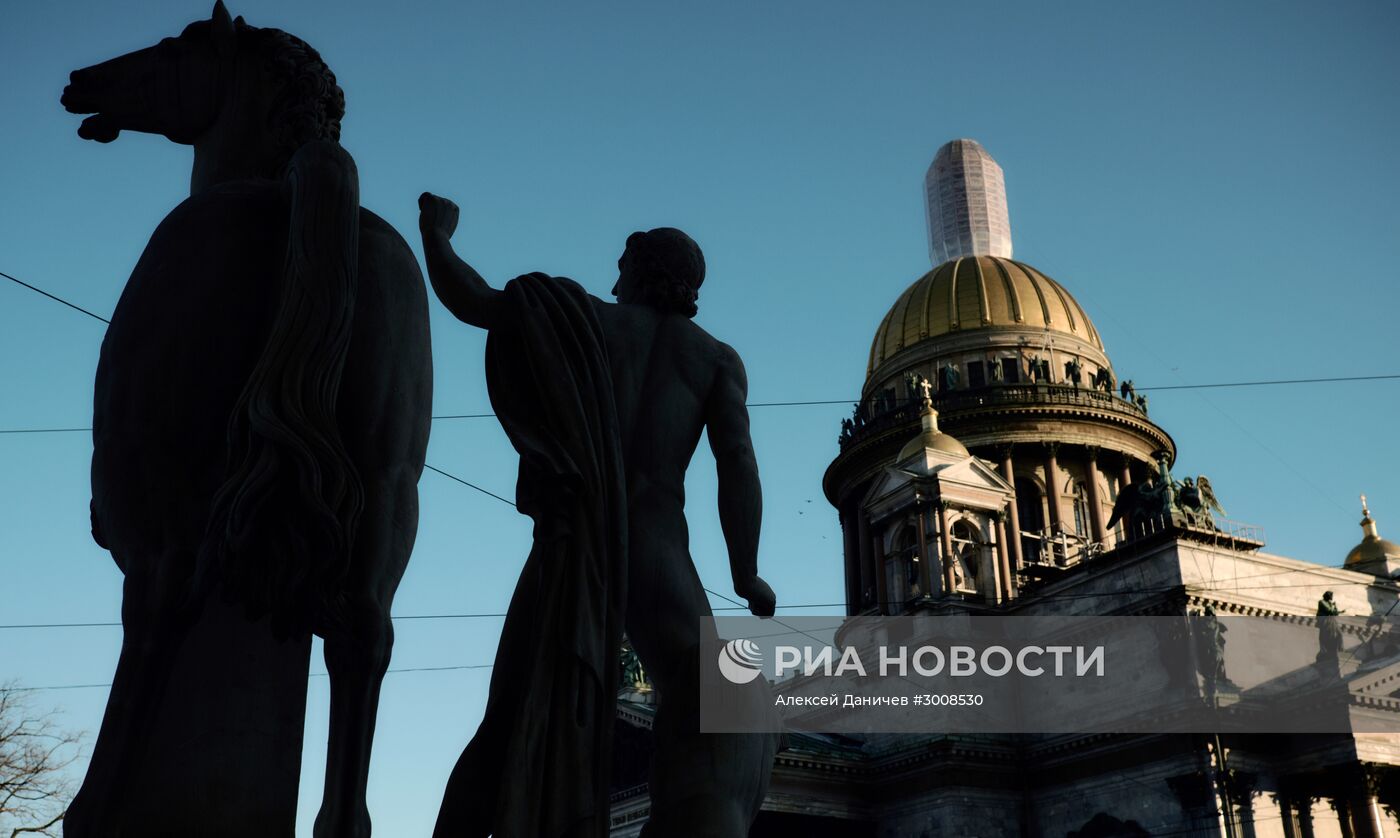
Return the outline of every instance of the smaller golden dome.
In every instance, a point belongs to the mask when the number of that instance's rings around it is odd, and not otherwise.
[[[1365,495],[1361,495],[1364,516],[1360,523],[1364,534],[1362,542],[1349,552],[1343,564],[1344,569],[1355,570],[1389,578],[1400,568],[1400,546],[1379,536],[1375,521],[1371,517],[1367,508]]]
[[[901,450],[896,459],[896,464],[921,453],[928,448],[961,457],[971,456],[967,448],[955,438],[938,430],[937,412],[926,394],[921,418],[921,430],[919,435],[909,441]]]

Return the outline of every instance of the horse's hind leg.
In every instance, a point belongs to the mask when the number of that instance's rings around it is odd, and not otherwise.
[[[315,823],[314,835],[318,838],[367,838],[370,834],[370,820],[365,800],[368,772],[381,684],[390,659],[393,631],[387,609],[372,601],[348,604],[343,625],[327,631],[324,647],[331,692],[327,761],[322,806]]]
[[[194,560],[191,554],[165,554],[151,568],[138,559],[127,560],[122,602],[123,644],[101,729],[82,787],[67,811],[63,833],[69,838],[108,837],[123,835],[122,815],[129,781],[138,771],[179,651],[190,625],[190,616],[179,611],[187,600],[188,573]]]
[[[366,790],[381,683],[390,660],[394,635],[389,611],[391,599],[412,548],[417,522],[416,479],[408,479],[378,489],[367,481],[365,509],[358,529],[345,606],[333,623],[324,628],[324,645],[331,692],[327,763],[322,805],[315,822],[314,838],[367,838],[372,831],[366,803]]]

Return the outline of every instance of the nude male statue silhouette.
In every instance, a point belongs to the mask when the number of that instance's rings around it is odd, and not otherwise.
[[[691,321],[705,265],[699,247],[681,231],[665,228],[630,236],[619,266],[615,304],[594,298],[570,281],[531,275],[511,283],[546,282],[567,288],[582,310],[574,320],[597,325],[600,358],[604,358],[617,429],[625,497],[625,629],[657,689],[656,752],[651,784],[652,812],[645,836],[736,836],[746,834],[765,793],[778,737],[763,735],[707,735],[698,733],[698,654],[707,641],[701,620],[712,615],[689,551],[684,505],[684,475],[703,431],[707,433],[717,464],[720,519],[729,554],[734,590],[757,616],[773,615],[775,594],[756,572],[762,495],[749,430],[744,366],[736,352]],[[526,823],[501,802],[514,778],[502,776],[502,765],[510,763],[506,718],[518,712],[522,659],[538,640],[525,620],[507,621],[492,682],[492,696],[480,730],[464,752],[449,782],[435,835],[605,835],[608,829],[605,763],[599,804],[581,803],[563,817],[538,816]],[[451,201],[426,193],[420,199],[420,225],[431,284],[439,299],[460,321],[496,332],[512,329],[509,292],[495,289],[455,253],[450,242],[460,213]],[[529,562],[510,609],[512,615],[532,613],[531,566]],[[610,736],[615,675],[603,695],[601,749]],[[529,804],[548,807],[569,793],[542,784]],[[548,529],[536,515],[536,550]],[[564,326],[571,339],[591,329]],[[557,724],[555,720],[535,719],[533,725]],[[615,662],[616,648],[605,652]]]

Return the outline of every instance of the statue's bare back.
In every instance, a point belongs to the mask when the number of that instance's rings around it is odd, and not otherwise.
[[[771,588],[756,574],[762,500],[746,405],[747,379],[738,354],[691,321],[704,271],[703,256],[695,243],[678,230],[663,228],[631,236],[620,262],[615,304],[589,297],[605,344],[626,482],[627,546],[626,631],[659,695],[653,730],[656,748],[650,785],[651,815],[643,836],[745,835],[763,800],[777,741],[765,735],[708,735],[698,732],[698,665],[715,640],[705,591],[690,555],[685,515],[685,474],[703,432],[707,432],[716,463],[720,519],[728,549],[734,590],[757,616],[771,616],[776,604]],[[425,193],[420,199],[420,222],[429,277],[440,300],[461,321],[491,330],[504,321],[502,293],[492,287],[453,251],[450,241],[459,213],[450,201]],[[487,718],[455,767],[446,792],[435,835],[484,835],[493,823],[495,801],[490,765],[502,758],[496,715],[510,712],[488,701]]]

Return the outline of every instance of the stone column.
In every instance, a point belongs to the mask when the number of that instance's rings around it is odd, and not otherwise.
[[[1058,487],[1059,475],[1057,456],[1058,443],[1046,443],[1044,451],[1044,462],[1046,490],[1046,499],[1048,510],[1050,527],[1056,535],[1063,530],[1063,518],[1060,500],[1060,492]]]
[[[996,533],[997,539],[997,555],[1001,585],[1001,597],[1007,600],[1013,599],[1015,595],[1015,586],[1011,568],[1010,552],[1008,543],[1008,530],[1005,511],[997,515]]]
[[[1254,775],[1240,772],[1231,772],[1229,779],[1231,800],[1236,808],[1236,821],[1238,838],[1256,838],[1254,805],[1253,801],[1257,779]]]
[[[1313,798],[1305,796],[1297,801],[1295,812],[1298,829],[1298,838],[1315,838],[1312,814]]]
[[[1021,532],[1019,528],[1019,512],[1016,496],[1014,492],[1015,484],[1014,468],[1012,456],[1012,445],[1007,445],[1002,450],[1001,475],[1014,488],[1009,505],[1010,519],[1008,528],[1010,539],[1010,554],[1013,561],[1013,567],[1019,570],[1024,564],[1021,541]]]
[[[1316,838],[1313,834],[1310,809],[1312,801],[1306,797],[1299,797],[1284,793],[1279,793],[1276,798],[1279,806],[1284,834],[1285,838]]]
[[[1385,833],[1380,805],[1376,795],[1379,790],[1379,778],[1374,770],[1363,764],[1359,768],[1360,773],[1355,795],[1349,807],[1351,813],[1353,832],[1358,838],[1383,838]]]
[[[1350,805],[1353,824],[1353,834],[1358,838],[1384,838],[1385,832],[1382,823],[1382,818],[1378,802],[1372,794],[1365,793]]]
[[[879,613],[883,613],[883,604],[879,593],[882,588],[882,582],[875,577],[875,556],[872,537],[866,512],[857,506],[856,516],[857,526],[857,541],[862,593],[862,602],[864,602],[865,592],[871,590],[875,599],[875,604]]]
[[[878,613],[885,614],[891,614],[890,594],[887,588],[887,577],[885,565],[885,558],[882,535],[877,529],[871,527],[868,542],[870,546],[873,562],[878,609]]]
[[[948,507],[945,501],[937,501],[944,586],[944,591],[951,595],[957,590],[953,564],[955,560],[953,553]]]
[[[859,537],[858,508],[856,504],[847,502],[841,514],[841,523],[843,539],[843,551],[845,556],[847,581],[847,605],[848,615],[857,614],[864,606],[865,574],[861,556],[861,543]]]
[[[1353,828],[1352,808],[1344,797],[1336,797],[1329,802],[1336,813],[1342,838],[1358,838]]]
[[[1098,446],[1088,446],[1085,464],[1086,476],[1086,492],[1093,535],[1094,540],[1103,544],[1107,542],[1107,532],[1105,526],[1105,520],[1101,504],[1101,497],[1097,481],[1099,474],[1097,462],[1098,454]]]
[[[931,569],[932,557],[929,553],[926,533],[927,525],[926,505],[921,499],[917,504],[916,508],[917,524],[917,542],[920,560],[921,583],[925,597],[933,597],[937,592],[934,586],[934,576]]]
[[[1120,484],[1119,491],[1120,493],[1133,483],[1131,472],[1131,458],[1126,454],[1120,454]],[[1134,535],[1132,531],[1131,522],[1125,518],[1124,520],[1120,522],[1125,539],[1131,539]]]
[[[1068,560],[1068,556],[1063,553],[1062,542],[1057,538],[1064,529],[1059,486],[1059,472],[1056,454],[1059,444],[1054,442],[1045,444],[1043,465],[1045,470],[1046,500],[1050,533],[1052,537],[1051,542],[1045,545],[1048,559],[1057,565]]]

